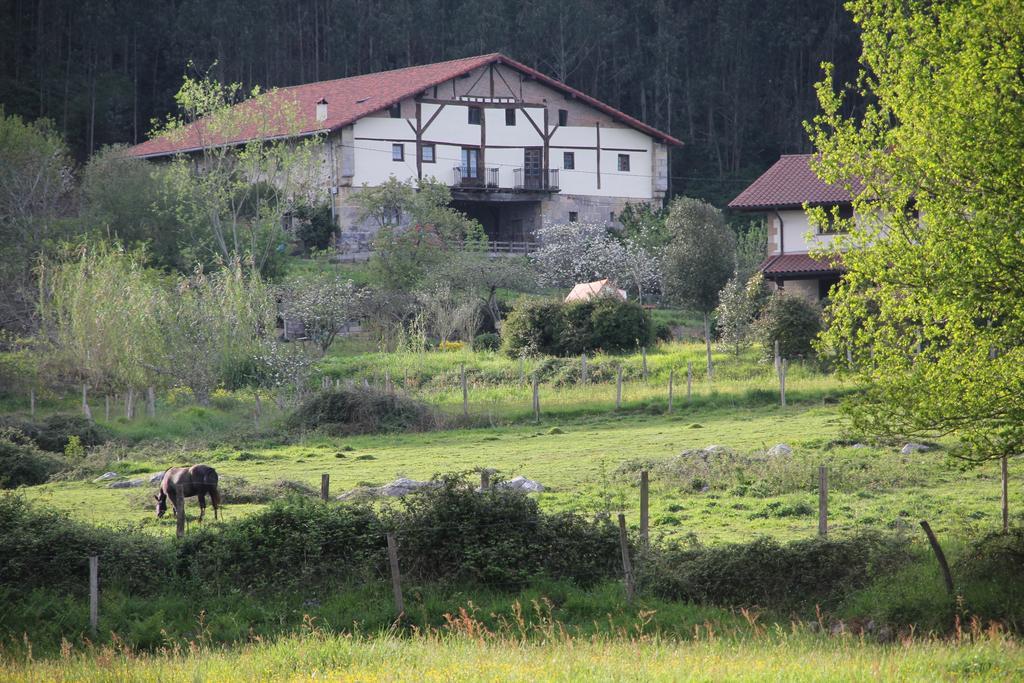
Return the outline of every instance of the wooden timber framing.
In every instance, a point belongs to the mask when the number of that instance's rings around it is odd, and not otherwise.
[[[597,189],[601,189],[601,179],[600,166],[601,162],[600,155],[601,150],[600,137],[600,121],[595,122],[596,134],[596,181]]]

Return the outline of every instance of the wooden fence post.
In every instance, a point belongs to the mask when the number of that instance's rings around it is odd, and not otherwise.
[[[954,584],[948,563],[942,550],[929,524],[926,520],[921,520],[920,524],[925,532],[932,549],[940,566],[948,594],[953,597],[955,591]]]
[[[819,507],[818,534],[822,537],[826,537],[828,528],[828,470],[826,466],[821,465],[818,472],[819,478]]]
[[[329,490],[330,486],[329,481],[329,473],[323,473],[321,477],[321,497],[323,501],[329,501]]]
[[[777,338],[774,343],[774,366],[778,374],[779,373],[781,356],[780,355],[780,343]]]
[[[468,402],[468,385],[465,367],[465,363],[462,363],[460,367],[461,384],[463,399],[463,413],[465,418],[468,418],[469,411]]]
[[[106,421],[110,421],[110,397],[107,393],[104,398],[104,416]]]
[[[93,638],[97,638],[98,630],[99,603],[98,568],[98,556],[93,555],[89,557],[89,583],[90,605],[90,630]]]
[[[622,397],[622,375],[623,371],[620,365],[617,371],[616,394],[616,400],[615,404],[616,410],[621,409]]]
[[[152,418],[156,416],[155,397],[155,389],[152,385],[147,388],[147,415]]]
[[[533,409],[535,422],[539,423],[540,419],[539,385],[537,376],[535,373],[532,380],[533,402]]]
[[[692,396],[692,390],[693,370],[692,361],[688,361],[687,366],[687,400],[690,401]]]
[[[587,384],[588,380],[587,357],[586,353],[581,354],[581,382],[584,386]]]
[[[490,486],[490,470],[486,468],[482,468],[480,473],[481,477],[481,491],[485,491],[489,490]]]
[[[182,487],[176,487],[176,502],[175,506],[176,524],[176,534],[178,538],[182,538],[185,533],[185,507],[183,491]]]
[[[1008,492],[1008,456],[1004,454],[1001,459],[1001,503],[1002,525],[1002,530],[1004,534],[1009,532]]]
[[[30,416],[34,418],[35,417],[36,399],[36,395],[34,387],[30,387]]]
[[[130,420],[133,416],[133,388],[129,387],[126,393],[125,400],[125,417]]]
[[[386,535],[387,542],[390,568],[393,592],[397,617],[400,618],[404,615],[404,603],[402,593],[398,556],[398,548],[396,538],[391,532]]]
[[[670,415],[673,411],[673,400],[674,378],[674,369],[670,369],[670,372],[668,388],[668,412]]]
[[[781,407],[786,407],[786,377],[788,365],[788,360],[782,359],[778,367],[778,371],[780,394],[780,403]]]
[[[619,528],[619,536],[626,593],[627,603],[632,603],[635,593],[635,588],[632,568],[629,553],[625,517],[621,512],[618,516]]]
[[[88,404],[87,395],[87,385],[83,383],[82,388],[82,407],[83,413],[87,420],[92,421],[92,417],[91,410]]]
[[[646,347],[642,347],[642,378],[645,383],[648,379],[648,373],[647,356]]]
[[[392,383],[390,374],[390,370],[386,368],[385,371],[385,391],[391,394],[392,388]]]
[[[642,470],[640,476],[640,534],[642,546],[645,550],[649,547],[649,474],[647,470]]]

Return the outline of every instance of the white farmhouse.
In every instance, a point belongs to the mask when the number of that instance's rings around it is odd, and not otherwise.
[[[275,91],[274,97],[287,99],[300,117],[299,135],[324,135],[321,155],[323,200],[330,201],[343,235],[364,235],[370,226],[358,224],[352,195],[364,186],[377,186],[393,176],[404,182],[433,177],[451,186],[454,207],[481,222],[492,241],[530,241],[535,229],[546,222],[586,221],[614,225],[626,203],[662,202],[669,185],[669,149],[683,143],[581,92],[498,53],[296,86]],[[187,134],[172,139],[155,138],[130,149],[138,157],[155,158],[197,151],[201,137]],[[275,135],[273,129],[246,137],[243,131],[235,142]]]
[[[850,218],[853,214],[852,197],[843,187],[826,183],[815,174],[811,167],[811,154],[783,156],[729,204],[732,209],[765,214],[768,228],[768,241],[766,258],[759,267],[768,282],[779,289],[816,301],[826,298],[843,273],[842,264],[831,260],[813,258],[809,253],[830,245],[836,232],[812,226],[803,207],[837,207],[841,218]]]

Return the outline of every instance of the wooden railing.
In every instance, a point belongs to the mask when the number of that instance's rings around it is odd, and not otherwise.
[[[499,169],[496,167],[489,167],[481,169],[477,169],[461,166],[457,166],[453,168],[453,187],[484,187],[493,189],[497,189],[499,184]],[[483,171],[482,177],[478,171]]]

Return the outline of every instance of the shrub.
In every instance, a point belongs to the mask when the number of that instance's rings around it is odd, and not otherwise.
[[[460,351],[464,349],[465,345],[463,341],[443,341],[438,344],[438,350],[444,352]]]
[[[563,304],[558,301],[529,299],[519,299],[503,323],[501,334],[503,351],[510,356],[533,355],[559,355],[563,321],[562,310]]]
[[[63,513],[33,505],[17,494],[0,496],[0,587],[9,586],[24,592],[37,588],[65,589],[78,593],[82,592],[84,577],[88,577],[88,556],[99,555],[104,586],[119,587],[131,592],[160,589],[166,584],[172,567],[170,545],[144,532],[102,528],[71,520]]]
[[[0,489],[8,489],[23,486],[30,486],[44,483],[54,474],[64,468],[64,462],[61,458],[39,450],[31,440],[20,432],[8,428],[0,430]]]
[[[779,353],[785,359],[808,357],[813,353],[812,343],[822,329],[822,321],[820,308],[801,297],[776,293],[769,300],[756,324],[758,338],[763,346],[765,357],[771,359],[774,355],[775,342],[779,341]]]
[[[81,415],[69,414],[52,414],[40,422],[35,422],[13,418],[0,418],[0,427],[10,427],[20,431],[31,439],[43,450],[55,453],[63,453],[71,436],[78,436],[82,447],[88,447],[98,445],[107,441],[110,437],[105,430],[90,422]]]
[[[474,351],[496,351],[500,348],[501,342],[501,338],[497,333],[486,332],[477,335],[473,340],[472,347]]]
[[[844,539],[814,539],[798,541],[783,545],[771,539],[761,539],[748,543],[703,548],[675,547],[654,552],[648,562],[641,565],[640,582],[648,589],[664,597],[732,607],[743,606],[805,607],[817,604],[833,604],[851,591],[903,566],[912,559],[906,546],[897,539],[870,534]]]
[[[336,435],[370,433],[386,431],[424,431],[438,426],[438,417],[429,405],[402,395],[395,394],[368,387],[346,387],[322,392],[307,400],[289,419],[289,425],[294,428],[317,429]]]
[[[315,206],[301,205],[295,211],[295,216],[298,220],[298,226],[295,232],[297,238],[302,242],[303,250],[307,253],[314,249],[326,249],[329,245],[331,236],[335,229],[331,214],[330,206],[326,203]]]
[[[611,297],[600,297],[585,301],[569,303],[525,300],[519,302],[504,323],[502,331],[502,348],[508,355],[536,354],[571,356],[598,350],[614,353],[630,350],[650,343],[653,338],[650,318],[640,305]]]

